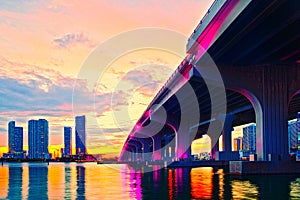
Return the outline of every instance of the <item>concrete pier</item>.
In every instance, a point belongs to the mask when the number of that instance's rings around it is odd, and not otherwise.
[[[229,173],[232,174],[244,175],[257,174],[300,174],[300,162],[292,161],[257,161],[253,162],[249,161],[229,161]]]

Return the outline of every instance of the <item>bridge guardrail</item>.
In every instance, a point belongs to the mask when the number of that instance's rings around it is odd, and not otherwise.
[[[211,21],[216,15],[220,9],[226,2],[228,0],[215,0],[204,16],[200,21],[199,23],[190,37],[189,36],[188,42],[186,46],[186,51],[189,52],[189,51],[197,39],[204,30],[208,25]]]

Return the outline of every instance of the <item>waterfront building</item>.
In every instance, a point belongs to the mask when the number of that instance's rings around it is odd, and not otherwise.
[[[255,154],[256,152],[256,125],[254,124],[252,124],[248,126],[243,128],[243,137],[242,142],[243,152],[244,152],[246,156],[250,154]]]
[[[23,152],[23,127],[16,127],[15,125],[15,121],[10,121],[8,124],[8,152],[11,153],[18,153]]]
[[[84,114],[83,116],[76,116],[75,119],[75,135],[76,151],[76,155],[82,155],[86,154],[86,125],[85,127],[86,121]]]
[[[298,113],[298,117],[296,121],[290,121],[288,124],[289,144],[289,152],[292,153],[296,153],[300,146],[300,113]]]
[[[30,120],[28,123],[28,157],[32,159],[34,158],[41,159],[46,159],[50,158],[50,155],[48,151],[49,138],[49,134],[48,121],[44,119],[40,119],[38,120]]]
[[[243,138],[241,137],[237,137],[239,138],[234,138],[234,151],[238,151],[242,150],[242,142]]]
[[[64,156],[68,156],[72,155],[72,128],[70,127],[64,127]]]
[[[16,127],[15,125],[15,121],[10,121],[8,124],[8,152],[3,154],[3,157],[6,158],[10,158],[21,159],[25,158],[26,151],[23,150],[23,127]]]

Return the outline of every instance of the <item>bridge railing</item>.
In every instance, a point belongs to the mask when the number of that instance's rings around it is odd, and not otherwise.
[[[184,67],[189,61],[188,62],[189,58],[187,57],[185,57],[178,67],[176,69],[169,78],[166,82],[157,93],[149,105],[145,112],[151,107],[149,106],[152,106],[154,102],[157,98],[159,96],[160,96],[165,89],[168,88],[168,85],[173,79]]]
[[[190,37],[186,46],[186,50],[188,53],[191,49],[193,45],[197,40],[200,35],[205,29],[212,20],[216,15],[218,12],[226,2],[228,0],[215,0],[204,16],[199,23]]]

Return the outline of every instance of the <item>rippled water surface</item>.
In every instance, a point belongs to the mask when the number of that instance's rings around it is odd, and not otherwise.
[[[117,199],[121,200],[130,199],[259,199],[300,199],[300,176],[236,176],[224,175],[223,169],[215,170],[211,168],[198,168],[190,169],[186,168],[170,169],[163,169],[147,173],[143,173],[143,169],[135,169],[126,165],[98,165],[95,163],[50,163],[49,167],[46,163],[5,163],[2,167],[0,165],[0,199]]]

